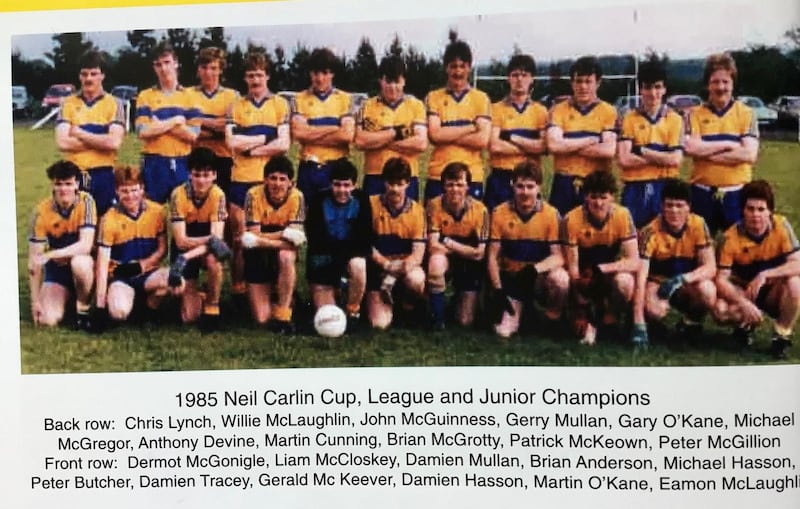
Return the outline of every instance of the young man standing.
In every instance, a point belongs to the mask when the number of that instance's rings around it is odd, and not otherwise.
[[[398,281],[405,294],[401,305],[409,312],[424,294],[425,276],[422,265],[425,249],[425,215],[421,205],[407,197],[406,193],[411,177],[411,170],[407,161],[401,158],[393,158],[386,162],[382,174],[385,184],[385,194],[370,197],[373,244],[370,261],[367,270],[369,320],[373,328],[386,329],[392,324],[395,285]]]
[[[94,240],[97,218],[94,200],[90,194],[80,191],[78,181],[81,171],[73,162],[60,161],[47,168],[47,175],[52,184],[52,196],[39,203],[34,210],[29,239],[28,266],[30,281],[31,312],[34,325],[55,326],[62,320],[70,294],[74,292],[76,299],[76,328],[86,330],[90,328],[89,312],[90,306],[90,295],[94,279],[94,265],[90,254]]]
[[[533,162],[526,161],[517,165],[512,172],[513,199],[496,206],[491,215],[491,229],[488,252],[488,273],[493,292],[491,300],[495,333],[502,338],[509,338],[518,331],[525,302],[537,296],[545,305],[545,318],[553,323],[560,318],[566,299],[569,282],[564,266],[564,260],[559,241],[559,225],[560,217],[556,209],[541,198],[542,169]]]
[[[567,272],[569,276],[571,308],[574,315],[574,330],[581,343],[592,346],[596,341],[598,319],[602,313],[603,325],[611,325],[617,322],[617,313],[632,301],[635,289],[635,276],[640,267],[636,230],[629,212],[624,207],[612,204],[617,188],[613,175],[606,171],[597,171],[588,175],[583,181],[584,205],[575,208],[563,218],[561,241],[564,246]]]
[[[707,311],[713,311],[716,299],[716,289],[713,279],[716,273],[713,242],[704,219],[690,212],[691,197],[689,184],[676,179],[662,180],[661,213],[639,232],[639,241],[641,268],[637,276],[637,290],[634,302],[634,324],[642,324],[637,327],[639,336],[633,338],[635,343],[643,344],[647,343],[647,336],[643,334],[645,318],[662,320],[672,306],[683,314],[677,327],[676,334],[696,337],[702,326],[702,318]]]
[[[745,185],[741,190],[742,220],[727,230],[719,250],[716,282],[718,295],[717,306],[717,318],[722,322],[737,325],[733,336],[744,348],[752,343],[752,330],[764,319],[764,312],[774,319],[771,352],[776,359],[784,359],[791,344],[793,328],[800,313],[800,245],[787,218],[774,213],[774,196],[770,184],[764,180],[757,180]]]
[[[149,199],[161,204],[166,202],[174,188],[188,180],[188,171],[186,159],[200,131],[198,111],[193,103],[192,96],[178,82],[178,63],[173,47],[165,42],[158,45],[153,52],[153,68],[158,80],[158,85],[141,92],[137,99],[137,109],[135,122],[137,135],[142,141],[142,172],[145,191]]]
[[[311,85],[309,89],[297,93],[292,108],[291,129],[293,138],[301,144],[297,184],[298,188],[308,200],[312,199],[315,195],[330,187],[330,169],[329,162],[349,155],[349,144],[353,141],[355,126],[350,94],[333,87],[334,72],[338,65],[338,60],[331,50],[326,48],[317,48],[311,54],[308,61]]]
[[[285,154],[290,148],[289,105],[285,99],[270,92],[268,85],[271,63],[265,54],[256,52],[248,55],[245,62],[245,79],[248,89],[247,95],[236,101],[226,133],[228,147],[232,150],[234,163],[227,199],[229,207],[229,227],[233,245],[233,257],[231,265],[231,291],[239,306],[244,303],[246,291],[243,253],[240,239],[245,230],[245,202],[248,191],[264,183],[264,167],[273,157]]]
[[[615,153],[617,136],[615,131],[617,114],[612,105],[598,99],[597,93],[602,77],[602,70],[595,57],[585,56],[580,58],[571,66],[570,73],[573,95],[569,100],[558,103],[551,109],[547,133],[547,148],[554,156],[555,173],[548,201],[564,215],[584,202],[583,180],[591,173],[598,170],[610,172],[612,159]]]
[[[429,251],[427,284],[429,293],[434,330],[445,329],[445,292],[448,275],[452,280],[458,303],[456,310],[456,321],[463,326],[470,326],[474,320],[478,293],[485,273],[483,262],[489,231],[489,216],[485,206],[467,194],[470,183],[469,167],[462,163],[450,163],[445,168],[441,177],[444,194],[429,201],[426,208],[428,227],[428,247]]]
[[[490,211],[500,204],[511,199],[513,195],[511,180],[512,169],[520,163],[528,160],[541,167],[541,156],[545,150],[544,136],[548,113],[544,106],[530,99],[530,94],[536,69],[535,62],[531,55],[519,54],[512,56],[507,67],[509,95],[504,99],[492,105],[492,133],[489,146],[492,169],[486,183],[485,204]]]
[[[66,160],[73,162],[81,169],[80,183],[81,189],[90,193],[95,200],[98,214],[102,215],[112,205],[115,196],[114,187],[113,167],[125,133],[125,111],[122,102],[104,91],[105,63],[102,54],[96,51],[89,51],[80,58],[80,66],[79,78],[81,89],[78,94],[67,97],[62,104],[56,123],[55,137],[56,143]]]
[[[355,137],[355,146],[364,151],[364,174],[363,189],[369,196],[382,194],[385,189],[381,174],[385,162],[394,157],[403,157],[408,161],[413,173],[407,191],[410,198],[419,201],[419,156],[427,147],[427,129],[424,103],[412,96],[404,94],[406,68],[401,58],[392,56],[382,58],[379,67],[380,83],[380,94],[366,101],[359,112]]]
[[[136,298],[141,297],[146,300],[146,310],[151,318],[168,292],[179,294],[183,287],[169,288],[169,269],[159,267],[167,251],[166,233],[163,208],[155,202],[145,199],[141,173],[137,167],[125,166],[115,168],[114,174],[118,203],[107,212],[102,219],[97,239],[96,280],[96,307],[99,312],[98,318],[102,322],[106,316],[116,321],[125,321],[133,309]]]
[[[221,261],[230,257],[231,251],[222,239],[227,212],[224,192],[215,184],[217,160],[214,152],[207,148],[194,148],[187,159],[190,172],[189,181],[173,190],[170,201],[170,216],[172,236],[171,257],[173,262],[170,268],[170,285],[179,287],[182,279],[186,279],[181,301],[181,318],[184,323],[191,323],[201,318],[200,329],[209,332],[218,329],[220,312],[219,305],[223,276],[223,266]],[[199,284],[200,267],[206,268],[206,284],[202,293]]]
[[[256,322],[263,325],[269,322],[271,331],[281,334],[293,334],[292,313],[292,300],[296,282],[296,262],[299,247],[307,240],[303,228],[305,209],[303,195],[291,184],[294,173],[291,161],[285,155],[277,155],[270,158],[263,171],[263,185],[251,188],[247,194],[245,204],[246,231],[241,235],[241,242],[244,249],[245,275],[251,311]],[[271,300],[273,289],[278,299],[273,307]]]
[[[346,281],[345,307],[350,331],[356,326],[360,317],[361,304],[366,288],[366,261],[371,253],[371,213],[368,197],[360,190],[356,188],[357,170],[349,160],[342,158],[331,162],[331,189],[309,203],[305,226],[308,242],[306,261],[306,276],[310,287],[315,308],[336,302],[335,292]]]
[[[640,66],[638,78],[640,89],[641,104],[639,108],[629,111],[622,120],[617,149],[617,162],[622,171],[621,176],[624,183],[621,202],[631,213],[636,227],[640,228],[646,225],[660,213],[662,204],[661,195],[665,180],[679,177],[682,154],[683,124],[681,116],[662,103],[666,89],[665,85],[666,75],[662,64],[647,62]]]
[[[692,172],[689,179],[692,186],[692,211],[706,219],[712,233],[727,228],[741,219],[743,205],[741,195],[741,187],[752,180],[752,165],[756,162],[759,145],[759,134],[757,120],[751,109],[732,97],[737,70],[734,60],[727,54],[715,54],[707,58],[704,73],[704,81],[708,90],[708,101],[689,112],[689,127],[684,146],[686,153],[693,158]]]
[[[472,63],[472,53],[468,43],[456,39],[445,48],[444,63],[447,75],[447,82],[444,88],[431,91],[425,99],[428,118],[428,135],[434,147],[428,166],[428,177],[425,188],[425,202],[442,194],[441,174],[445,166],[452,162],[461,162],[467,165],[469,169],[471,182],[469,194],[477,199],[482,199],[484,174],[483,169],[482,150],[488,147],[491,133],[491,124],[490,101],[485,93],[471,87],[468,80]]]

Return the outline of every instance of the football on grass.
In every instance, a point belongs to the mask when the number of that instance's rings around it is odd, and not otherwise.
[[[346,316],[342,309],[332,304],[321,306],[317,311],[314,317],[314,327],[318,334],[324,337],[335,338],[344,334],[347,324]]]

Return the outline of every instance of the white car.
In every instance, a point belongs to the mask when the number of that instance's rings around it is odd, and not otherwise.
[[[778,114],[774,109],[768,108],[760,98],[753,96],[743,96],[738,97],[737,99],[752,109],[756,116],[757,121],[759,125],[768,127],[773,125],[777,122]]]
[[[29,98],[27,90],[25,86],[12,86],[12,112],[14,117],[28,117],[30,112],[29,102]]]

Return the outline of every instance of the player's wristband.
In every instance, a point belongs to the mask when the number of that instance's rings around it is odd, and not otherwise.
[[[501,130],[499,136],[500,140],[508,142],[512,141],[510,140],[512,133],[509,131],[505,131]]]

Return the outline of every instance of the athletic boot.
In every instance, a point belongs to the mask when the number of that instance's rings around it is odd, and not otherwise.
[[[770,353],[775,360],[785,360],[787,357],[787,350],[791,347],[792,343],[790,339],[787,337],[774,332],[772,337],[772,341],[770,347]]]

